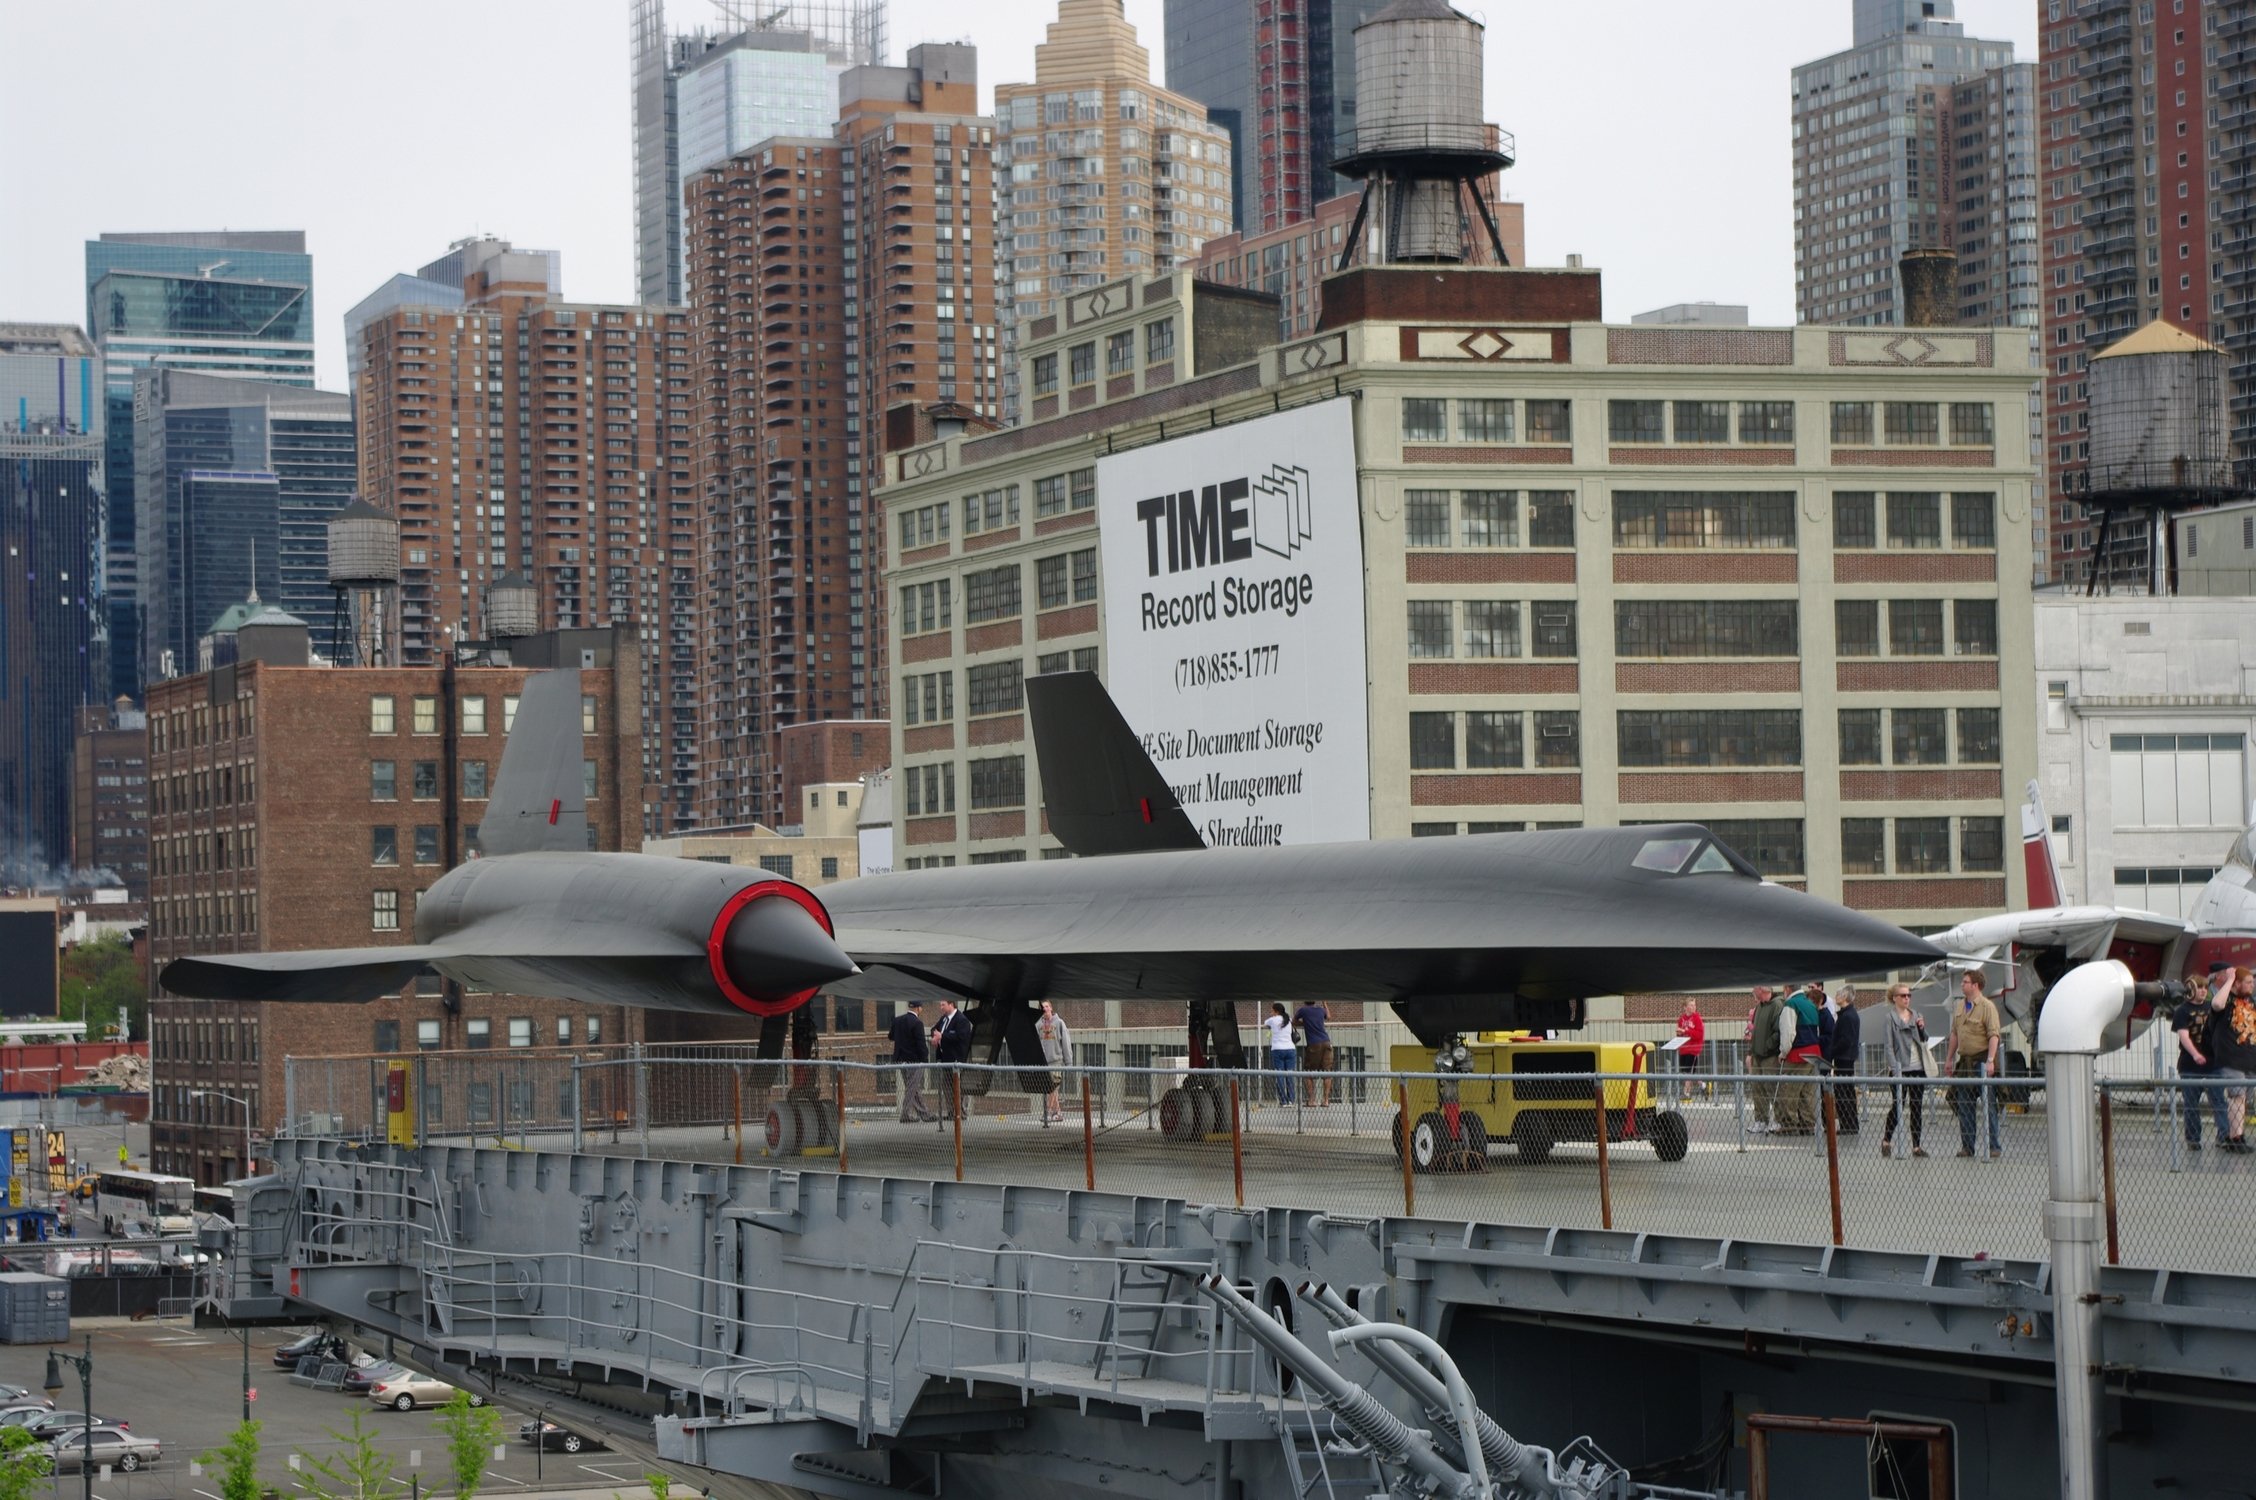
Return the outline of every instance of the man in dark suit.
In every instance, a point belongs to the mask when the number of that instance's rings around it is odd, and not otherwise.
[[[925,1066],[930,1055],[926,1030],[921,1015],[922,1001],[911,1000],[889,1028],[893,1062],[900,1067],[900,1095],[899,1118],[901,1122],[933,1122],[938,1118],[926,1105],[923,1094]]]
[[[1853,1077],[1858,1071],[1861,1060],[1861,1017],[1854,988],[1844,985],[1837,995],[1824,1045],[1828,1071],[1839,1077]],[[1858,1091],[1853,1083],[1834,1084],[1837,1129],[1841,1134],[1859,1134]]]
[[[944,997],[939,1002],[941,1014],[931,1036],[937,1061],[944,1067],[969,1062],[973,1041],[973,1028],[969,1017],[961,1012],[952,998]],[[948,1077],[952,1100],[960,1116],[964,1114],[960,1072],[949,1072]]]

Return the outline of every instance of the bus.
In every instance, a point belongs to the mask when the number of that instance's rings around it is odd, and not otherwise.
[[[193,1207],[195,1183],[188,1177],[134,1170],[114,1169],[93,1173],[90,1185],[82,1180],[79,1190],[98,1205],[105,1233],[114,1236],[130,1224],[144,1223],[161,1235],[194,1233]]]

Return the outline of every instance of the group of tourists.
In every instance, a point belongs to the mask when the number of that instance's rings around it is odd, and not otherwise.
[[[2256,968],[2218,963],[2209,964],[2206,974],[2188,977],[2189,998],[2176,1009],[2171,1024],[2178,1050],[2176,1061],[2179,1078],[2187,1084],[2182,1101],[2184,1140],[2189,1151],[2202,1150],[2202,1109],[2205,1101],[2212,1117],[2220,1150],[2242,1154],[2251,1150],[2244,1138],[2250,1077],[2256,1077]]]

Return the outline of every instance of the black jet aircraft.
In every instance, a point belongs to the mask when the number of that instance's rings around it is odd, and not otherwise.
[[[489,989],[666,1008],[745,1011],[763,1018],[762,1052],[812,1041],[799,1009],[818,990],[887,1000],[949,995],[967,1003],[988,1060],[1040,1068],[1034,1015],[1041,998],[1183,1000],[1194,1067],[1241,1065],[1236,1003],[1310,998],[1390,1004],[1423,1043],[1440,1047],[1467,1030],[1574,1028],[1591,996],[1869,973],[1933,963],[1942,952],[1892,925],[1764,880],[1742,857],[1694,824],[1253,849],[1207,849],[1093,673],[1049,674],[1026,684],[1051,828],[1079,859],[863,876],[813,892],[722,866],[636,855],[584,853],[576,671],[529,679],[483,832],[486,856],[448,873],[417,906],[415,947],[176,959],[161,975],[167,990],[191,997],[362,1000],[397,989],[424,966]]]

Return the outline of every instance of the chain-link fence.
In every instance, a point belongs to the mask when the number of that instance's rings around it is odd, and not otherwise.
[[[2256,1153],[2236,1141],[2245,1123],[2247,1079],[2177,1078],[2105,1084],[2101,1094],[2102,1191],[2109,1263],[2256,1275],[2256,1235],[2251,1235],[2251,1183],[2256,1180]]]

